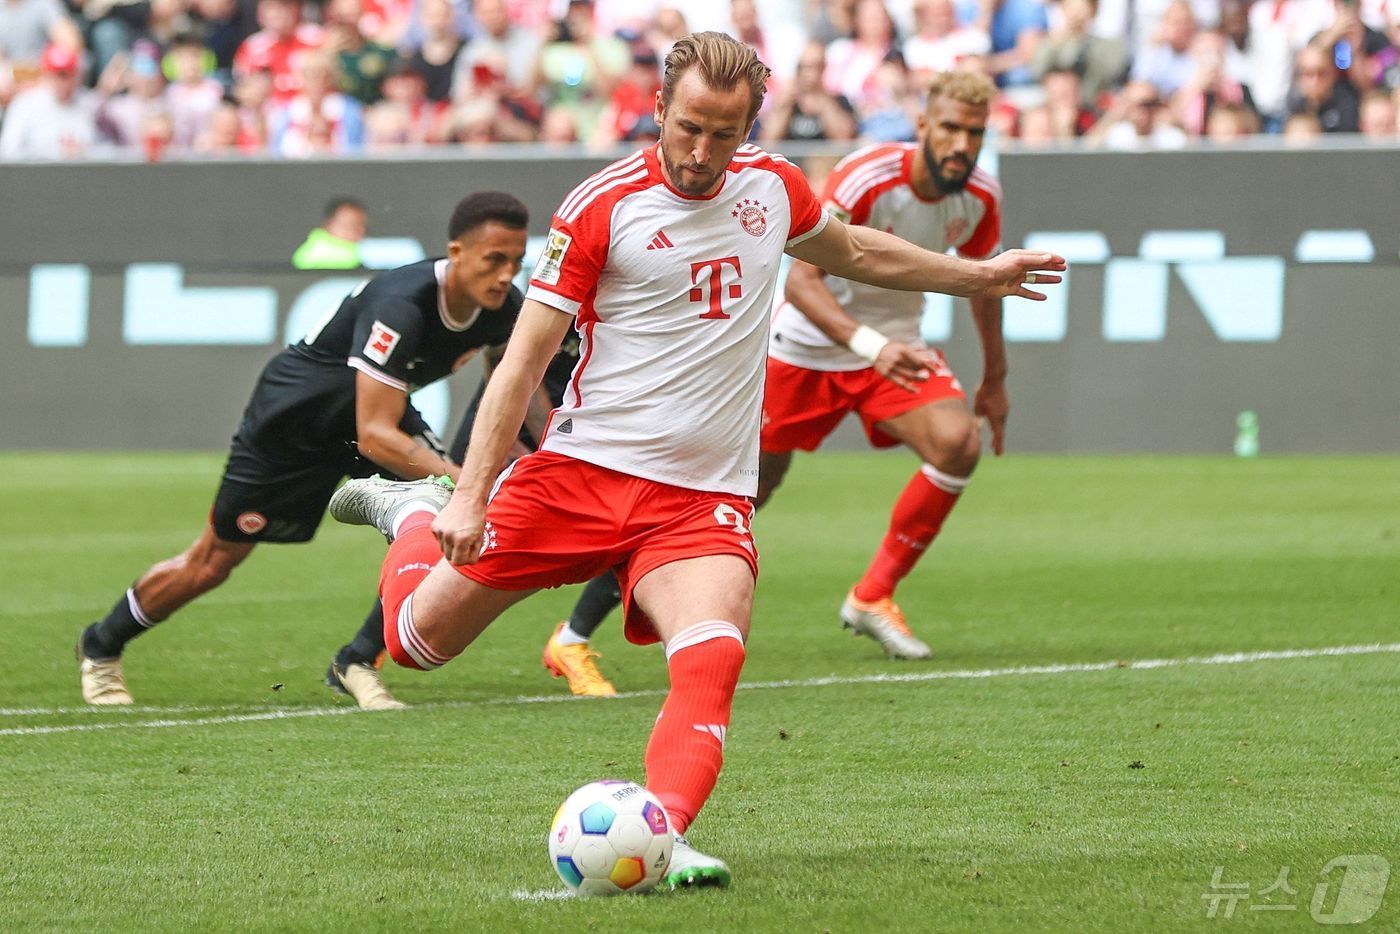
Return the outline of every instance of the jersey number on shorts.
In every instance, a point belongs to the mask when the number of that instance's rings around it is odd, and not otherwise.
[[[744,515],[734,508],[726,504],[720,504],[714,508],[714,516],[718,524],[725,526],[732,526],[738,534],[743,535],[750,533]]]
[[[700,319],[715,320],[729,319],[729,315],[722,310],[722,297],[726,296],[732,300],[740,299],[743,294],[739,279],[742,274],[739,257],[729,256],[719,259],[691,263],[691,275],[694,286],[689,291],[689,300],[696,303],[708,302],[708,310],[700,315]],[[724,276],[726,266],[732,267],[735,281],[725,287]]]

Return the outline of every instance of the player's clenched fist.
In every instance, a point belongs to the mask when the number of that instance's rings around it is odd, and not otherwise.
[[[480,558],[484,534],[484,505],[477,505],[458,497],[454,497],[432,523],[431,528],[447,561],[454,565],[466,565],[475,563]]]

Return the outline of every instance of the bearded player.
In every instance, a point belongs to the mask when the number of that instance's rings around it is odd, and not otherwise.
[[[982,419],[990,426],[994,453],[1002,454],[1008,405],[1001,298],[975,293],[969,300],[983,351],[983,375],[969,412],[961,385],[938,350],[926,348],[927,371],[916,379],[883,375],[881,356],[897,345],[921,346],[922,296],[829,275],[816,266],[798,260],[788,277],[784,301],[775,312],[768,357],[757,503],[762,506],[782,482],[796,450],[813,451],[848,413],[857,413],[874,447],[907,446],[923,463],[897,498],[887,533],[863,577],[851,588],[839,613],[844,626],[874,638],[893,658],[926,659],[932,651],[911,631],[893,598],[896,586],[914,567],[961,496],[979,459]],[[840,161],[825,183],[822,199],[828,212],[852,224],[884,230],[933,251],[955,250],[966,259],[983,260],[1000,252],[1001,189],[993,177],[976,166],[996,88],[984,75],[942,72],[932,80],[916,143],[874,144]]]

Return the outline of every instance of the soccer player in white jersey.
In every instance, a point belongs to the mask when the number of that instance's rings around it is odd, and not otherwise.
[[[762,506],[785,476],[795,450],[813,451],[848,412],[858,413],[872,446],[906,445],[923,461],[896,501],[888,531],[863,577],[851,588],[839,613],[844,625],[876,639],[892,658],[930,658],[931,649],[913,634],[893,596],[896,587],[932,543],[969,480],[980,454],[980,418],[990,426],[993,451],[1002,454],[1008,405],[1001,298],[984,292],[969,299],[984,354],[983,376],[969,413],[962,387],[937,349],[927,349],[927,377],[910,382],[890,366],[908,344],[921,348],[922,296],[827,275],[815,265],[799,261],[794,265],[772,327],[762,433],[758,506]],[[983,75],[947,72],[933,77],[915,143],[869,145],[838,163],[823,188],[826,210],[850,223],[884,230],[932,250],[956,249],[960,256],[981,260],[1000,252],[1001,190],[993,176],[976,167],[995,85]]]
[[[801,173],[788,161],[746,144],[769,72],[750,47],[717,32],[682,37],[669,53],[655,111],[661,142],[585,180],[560,206],[504,359],[487,387],[455,493],[424,482],[354,481],[339,490],[330,510],[341,521],[374,525],[392,541],[380,578],[389,653],[400,665],[431,670],[454,658],[508,607],[537,589],[587,580],[610,568],[619,578],[631,642],[664,642],[670,686],[645,752],[646,784],[664,804],[677,836],[668,884],[727,884],[731,873],[722,861],[694,850],[682,837],[715,786],[749,625],[758,557],[749,525],[758,473],[758,434],[768,329],[776,275],[784,251],[840,274],[898,288],[1038,297],[1025,283],[1057,283],[1065,261],[1051,254],[1011,250],[984,264],[927,252],[878,230],[848,226],[824,213]],[[539,449],[496,477],[542,375],[570,327],[582,336],[581,358],[562,406],[553,413]],[[926,364],[919,351],[892,353],[891,372],[911,381]]]

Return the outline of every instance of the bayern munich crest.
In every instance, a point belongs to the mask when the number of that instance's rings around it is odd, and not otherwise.
[[[736,203],[731,215],[738,219],[744,231],[755,237],[761,237],[766,231],[767,224],[766,217],[768,207],[753,199],[745,199]]]

